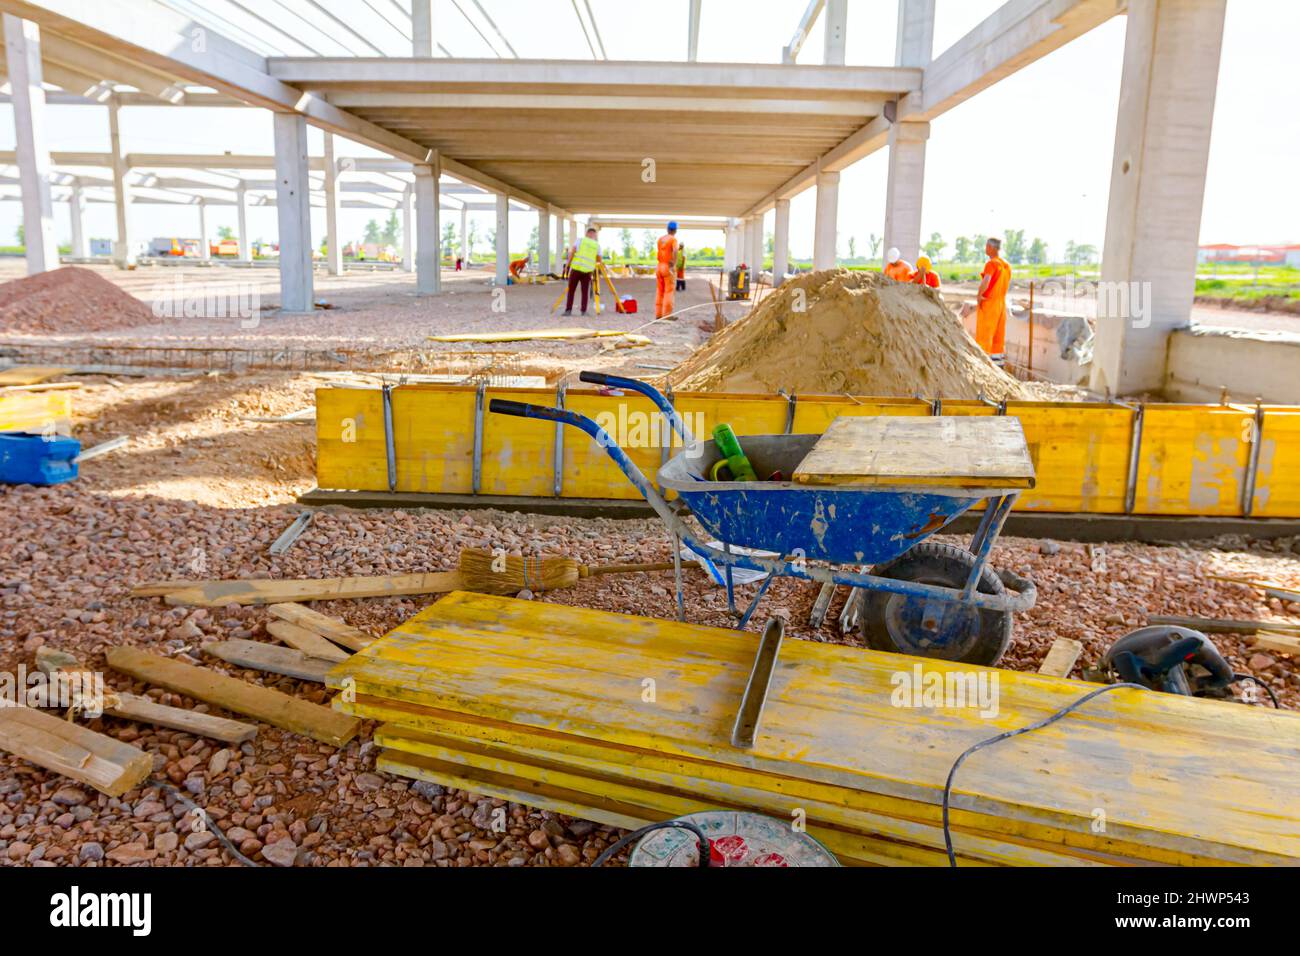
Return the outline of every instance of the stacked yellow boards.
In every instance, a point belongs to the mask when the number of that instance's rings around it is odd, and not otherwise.
[[[1081,682],[791,640],[782,647],[754,748],[738,751],[728,740],[758,641],[755,634],[456,591],[330,672],[328,685],[341,689],[335,708],[380,721],[381,769],[617,825],[630,826],[709,808],[747,809],[801,822],[847,864],[945,864],[940,820],[942,785],[956,756],[981,739],[1040,720],[1095,687]],[[982,750],[965,762],[954,785],[952,825],[960,865],[1299,864],[1300,714],[1123,689],[1103,695],[1055,724]],[[966,675],[995,690],[996,706],[921,707],[905,687],[923,681]]]

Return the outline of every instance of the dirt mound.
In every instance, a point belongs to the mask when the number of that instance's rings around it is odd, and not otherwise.
[[[875,273],[828,270],[807,274],[784,283],[745,317],[716,336],[668,375],[674,388],[687,391],[774,392],[781,387],[797,393],[960,398],[1018,399],[1025,395],[1019,382],[992,364],[932,288],[890,281]]]
[[[159,322],[149,306],[89,269],[69,266],[0,284],[0,333],[58,333],[99,331],[135,327]]]

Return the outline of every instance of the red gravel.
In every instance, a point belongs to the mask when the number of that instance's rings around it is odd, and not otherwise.
[[[17,333],[50,332],[87,332],[120,329],[153,324],[158,321],[149,306],[93,271],[82,267],[68,266],[0,284],[0,332]]]

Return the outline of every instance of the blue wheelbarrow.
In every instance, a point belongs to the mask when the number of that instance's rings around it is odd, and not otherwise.
[[[1033,607],[1037,591],[1030,580],[989,566],[990,553],[1019,492],[993,488],[902,487],[886,485],[810,486],[783,480],[748,482],[710,480],[711,467],[721,456],[713,441],[696,441],[670,402],[652,386],[638,380],[582,371],[582,382],[641,393],[656,405],[683,441],[683,449],[658,470],[657,485],[677,495],[669,502],[598,423],[570,410],[492,399],[489,411],[571,425],[584,430],[606,451],[665,524],[673,540],[678,618],[685,620],[679,542],[723,571],[729,606],[743,630],[774,578],[789,577],[853,587],[850,600],[861,600],[862,636],[873,649],[986,665],[997,663],[1010,643],[1012,614]],[[816,435],[744,436],[744,449],[757,474],[791,475],[821,437]],[[982,500],[988,503],[968,549],[925,540]],[[732,573],[737,567],[765,575],[745,611],[737,611]],[[685,519],[689,513],[714,541],[701,537]],[[737,552],[736,548],[776,552],[773,557]]]

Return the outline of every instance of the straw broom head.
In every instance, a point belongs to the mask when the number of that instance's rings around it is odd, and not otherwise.
[[[496,594],[513,594],[524,589],[537,593],[576,585],[581,575],[579,563],[571,558],[559,557],[526,558],[521,556],[495,554],[484,549],[466,548],[461,551],[459,570],[467,589]]]

